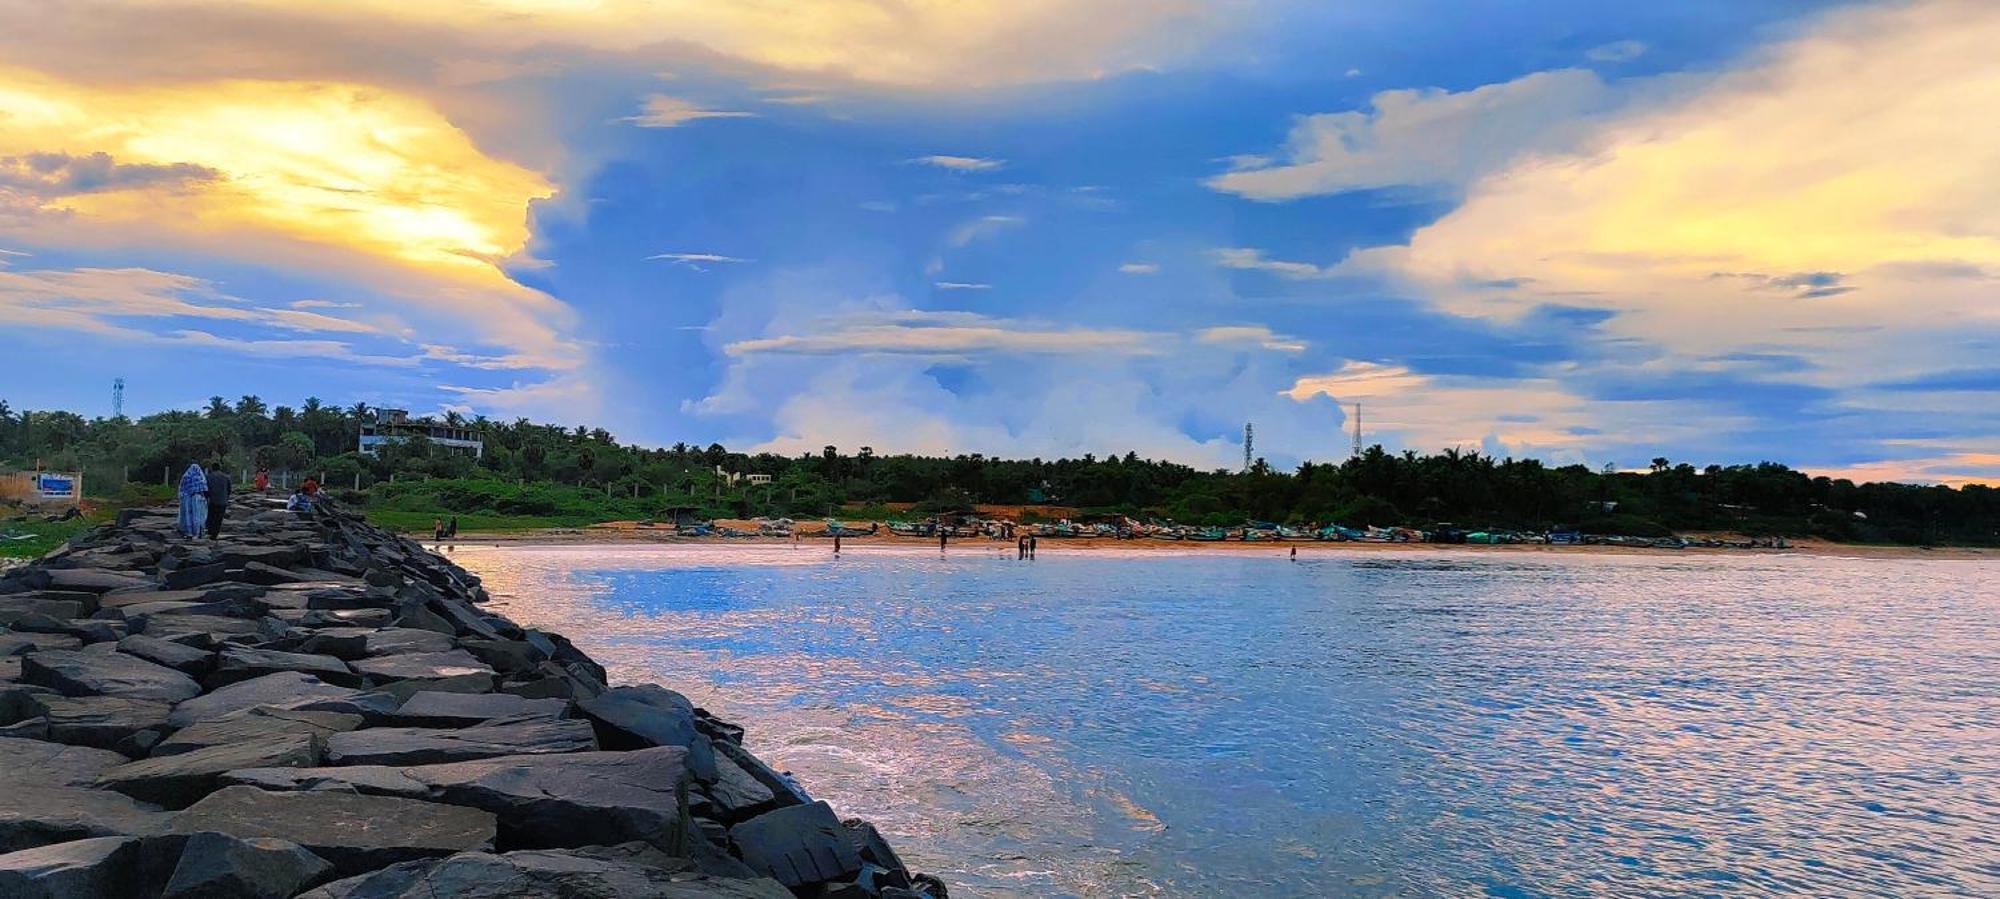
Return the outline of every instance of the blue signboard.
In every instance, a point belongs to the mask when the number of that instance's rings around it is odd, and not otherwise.
[[[66,498],[75,494],[75,480],[74,476],[46,473],[37,473],[36,478],[36,491],[42,498]]]

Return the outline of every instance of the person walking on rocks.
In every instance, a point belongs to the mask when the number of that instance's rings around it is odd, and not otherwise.
[[[220,461],[211,462],[206,474],[207,517],[206,522],[206,533],[211,540],[218,539],[230,500],[232,481],[224,470]]]
[[[263,494],[267,492],[270,484],[270,479],[268,470],[260,467],[256,472],[253,483],[259,494]]]
[[[189,537],[199,537],[204,531],[207,514],[207,479],[200,463],[191,463],[182,476],[178,486],[179,508],[177,527],[182,534]]]

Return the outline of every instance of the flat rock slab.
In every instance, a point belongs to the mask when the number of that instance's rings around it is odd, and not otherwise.
[[[333,627],[318,630],[302,647],[305,651],[324,653],[352,661],[372,657],[418,653],[433,653],[448,652],[455,647],[451,638],[430,630],[393,627],[377,628],[355,627]]]
[[[511,899],[515,897],[562,897],[566,899],[792,899],[793,894],[769,879],[735,879],[693,874],[684,868],[664,867],[567,851],[529,850],[501,854],[463,853],[435,862],[411,862],[359,877],[338,881],[300,895],[299,899]]]
[[[861,870],[861,860],[851,838],[827,803],[822,801],[782,808],[763,814],[730,829],[729,836],[742,860],[754,870],[765,874],[790,887],[798,887],[831,881],[850,879]]]
[[[0,738],[0,797],[15,784],[49,785],[88,785],[105,771],[130,761],[117,752],[85,747],[64,745],[37,740],[14,738]]]
[[[91,696],[83,697],[43,696],[32,700],[39,714],[47,719],[48,739],[53,742],[113,751],[134,756],[144,755],[166,731],[171,706],[165,703],[114,696]]]
[[[206,647],[214,647],[226,642],[234,642],[243,638],[256,639],[265,636],[260,621],[246,618],[174,612],[167,614],[145,615],[135,628],[136,632],[168,640]]]
[[[430,691],[421,691],[414,694],[398,708],[391,717],[396,724],[414,727],[461,727],[475,725],[492,719],[535,717],[560,718],[569,710],[570,702],[560,699],[530,699],[508,694],[453,693]]]
[[[179,671],[192,677],[198,677],[204,674],[213,666],[215,654],[206,650],[146,635],[133,635],[121,639],[117,644],[119,651]]]
[[[172,815],[119,793],[71,786],[10,784],[0,788],[0,852],[9,852],[84,839],[113,836],[141,836],[166,832]],[[0,890],[0,895],[12,895]]]
[[[336,712],[298,710],[261,706],[234,713],[219,719],[199,722],[175,732],[151,750],[153,758],[173,755],[213,746],[255,741],[286,734],[310,734],[324,739],[332,734],[356,729],[364,722],[361,715]]]
[[[308,732],[271,735],[261,739],[210,746],[181,753],[135,761],[103,772],[96,785],[169,808],[184,808],[219,788],[221,775],[235,769],[281,767],[310,767],[318,764],[320,756],[319,737]]]
[[[161,899],[261,899],[292,896],[331,875],[333,870],[328,862],[295,843],[271,838],[242,838],[208,831],[189,837]]]
[[[76,637],[65,634],[37,633],[26,633],[6,631],[0,633],[0,657],[9,657],[37,651],[52,650],[75,650],[81,648],[83,642]]]
[[[213,672],[203,682],[211,689],[270,674],[288,671],[304,672],[332,685],[360,687],[360,679],[345,662],[332,656],[235,646],[220,650]]]
[[[75,568],[48,571],[48,589],[69,590],[101,594],[114,590],[137,590],[152,589],[156,583],[150,578],[136,575],[130,572],[105,569]]]
[[[168,721],[174,727],[184,727],[203,720],[219,718],[231,713],[257,706],[269,705],[276,706],[295,705],[312,699],[331,700],[350,699],[360,693],[356,690],[327,684],[312,676],[294,672],[276,673],[229,685],[176,705]]]
[[[140,841],[129,837],[105,837],[57,844],[0,855],[0,897],[50,897],[54,899],[77,899],[134,895]]]
[[[681,827],[680,787],[686,780],[684,750],[675,746],[634,751],[512,756],[441,765],[280,768],[233,771],[225,781],[274,790],[331,790],[439,801],[481,809],[496,814],[507,845],[556,848],[609,844],[656,837]]]
[[[495,672],[468,652],[458,649],[439,652],[417,652],[387,655],[355,662],[353,668],[374,683],[411,679],[441,679],[469,675],[493,676]]]
[[[544,720],[512,721],[455,729],[380,727],[332,735],[328,738],[326,758],[331,765],[418,765],[446,763],[510,755],[584,752],[598,749],[592,726],[582,720]]]
[[[178,671],[126,654],[55,650],[32,653],[23,658],[22,682],[49,687],[70,696],[110,695],[172,703],[189,699],[201,694],[201,688],[193,679]]]
[[[476,809],[391,797],[323,792],[269,792],[246,786],[230,786],[211,794],[177,816],[172,829],[183,834],[213,831],[243,838],[273,838],[296,843],[333,864],[338,874],[356,874],[404,861],[489,848],[496,834],[493,814]]]

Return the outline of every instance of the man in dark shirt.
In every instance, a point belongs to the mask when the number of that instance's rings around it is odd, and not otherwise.
[[[207,492],[209,511],[206,527],[208,537],[213,540],[218,538],[230,499],[231,481],[219,463],[213,463],[207,469]]]

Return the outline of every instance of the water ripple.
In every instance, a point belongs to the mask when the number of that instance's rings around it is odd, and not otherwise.
[[[1048,554],[1031,564],[1002,553],[865,549],[834,562],[822,550],[779,547],[467,548],[456,558],[482,575],[513,618],[566,633],[625,680],[658,680],[749,726],[753,748],[846,811],[876,820],[915,864],[953,880],[955,896],[1346,895],[1644,896],[1730,893],[1829,895],[2000,895],[2000,569],[1985,562],[1777,557],[1567,555],[1526,559],[1417,554],[1387,558],[1314,554],[1293,565],[1266,554]]]

